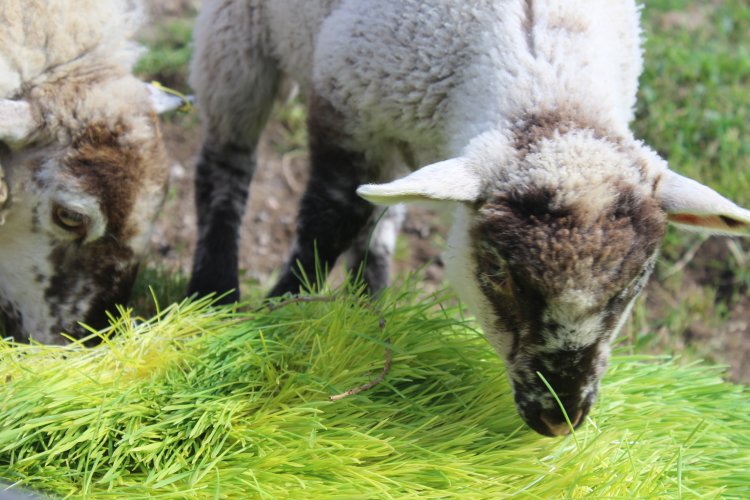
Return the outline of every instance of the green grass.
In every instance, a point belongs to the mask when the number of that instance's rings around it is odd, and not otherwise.
[[[750,91],[750,48],[745,43],[750,26],[750,6],[743,0],[730,0],[721,2],[649,2],[645,10],[646,32],[646,68],[641,81],[636,132],[667,157],[675,170],[700,179],[741,203],[750,204]],[[659,7],[660,3],[670,5],[684,15],[693,8],[699,19],[695,28],[665,21],[666,14]]]
[[[169,271],[154,265],[149,265],[142,268],[133,287],[132,298],[129,305],[140,317],[153,317],[157,312],[156,304],[169,304],[183,300],[185,297],[188,284],[188,277],[180,272],[174,271]]]
[[[750,206],[750,47],[745,43],[750,29],[750,4],[743,0],[728,0],[720,2],[700,2],[693,0],[658,0],[646,2],[644,9],[645,51],[645,70],[641,79],[635,133],[665,157],[673,169],[707,184],[742,205]],[[696,272],[699,267],[710,269],[697,292],[686,292],[686,278],[683,273],[665,277],[688,250],[700,241],[699,237],[672,229],[666,238],[661,260],[653,279],[661,284],[660,290],[649,290],[651,313],[646,312],[642,302],[635,314],[643,320],[634,323],[630,333],[641,346],[658,344],[660,349],[675,350],[683,345],[680,336],[696,321],[719,328],[738,299],[747,295],[750,279],[747,267],[750,245],[745,241],[739,241],[739,259],[727,248],[697,254],[695,266],[687,266],[686,273]],[[654,332],[668,331],[672,340]]]
[[[591,418],[574,437],[555,439],[540,437],[525,427],[516,413],[502,363],[478,333],[453,309],[444,309],[445,297],[419,298],[413,284],[389,291],[374,307],[347,293],[331,303],[305,303],[255,312],[207,308],[205,304],[174,304],[146,324],[125,314],[98,348],[0,345],[0,379],[5,382],[0,409],[0,478],[7,482],[66,497],[191,498],[549,498],[553,497],[642,498],[742,498],[750,495],[750,398],[747,389],[721,381],[721,369],[695,364],[681,367],[669,358],[616,355]],[[384,382],[370,391],[333,403],[327,397],[366,382],[382,371],[386,338],[392,341],[393,365]]]
[[[143,41],[149,50],[140,60],[136,66],[135,73],[148,81],[155,80],[166,86],[185,93],[189,93],[187,82],[187,71],[192,52],[192,34],[193,18],[169,20],[166,24],[157,27],[145,36]]]

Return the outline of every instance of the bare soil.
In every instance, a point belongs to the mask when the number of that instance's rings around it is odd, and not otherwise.
[[[748,244],[735,239],[712,237],[704,241],[682,269],[678,287],[665,287],[657,275],[651,279],[645,295],[650,318],[656,319],[677,310],[683,311],[683,320],[677,325],[664,324],[655,334],[661,339],[656,345],[675,353],[686,350],[712,361],[728,365],[727,379],[750,384],[750,299],[747,288],[741,284],[733,272],[729,263],[734,259],[739,260],[743,268],[747,267]],[[705,296],[712,290],[716,290],[714,295]]]

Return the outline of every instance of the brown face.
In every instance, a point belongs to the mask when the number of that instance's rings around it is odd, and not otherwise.
[[[31,146],[18,153],[6,153],[1,160],[11,184],[13,204],[4,226],[0,226],[0,303],[8,332],[22,340],[31,338],[44,343],[64,343],[61,331],[79,337],[87,333],[78,323],[100,328],[107,325],[107,312],[116,312],[115,306],[127,301],[136,275],[139,257],[145,248],[153,221],[164,199],[167,176],[165,156],[158,132],[155,113],[139,116],[134,113],[135,118],[94,122],[72,136],[68,146],[51,145]]]
[[[53,334],[64,331],[76,338],[88,333],[76,323],[81,322],[97,330],[107,326],[107,312],[116,313],[116,305],[127,303],[138,269],[138,260],[132,249],[112,241],[101,240],[84,245],[63,243],[54,248],[49,256],[53,266],[53,273],[48,277],[38,276],[40,283],[45,285],[44,298],[51,317],[57,320],[49,334]]]
[[[606,368],[612,339],[620,327],[632,303],[644,286],[653,267],[661,238],[665,229],[665,216],[652,198],[639,199],[627,186],[620,186],[618,195],[604,211],[593,216],[586,212],[585,204],[561,204],[555,189],[541,188],[498,195],[482,205],[472,238],[478,286],[491,310],[490,336],[501,336],[508,347],[505,357],[519,412],[530,427],[543,435],[560,435],[568,432],[568,426],[558,404],[541,378],[546,379],[561,401],[572,424],[576,426],[583,422],[595,399],[599,382]]]

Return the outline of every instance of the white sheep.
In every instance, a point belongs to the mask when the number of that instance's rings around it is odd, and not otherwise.
[[[106,325],[106,311],[127,299],[137,268],[137,260],[146,245],[153,219],[164,198],[168,167],[158,128],[157,112],[173,107],[176,101],[163,99],[129,73],[140,51],[130,40],[142,18],[139,6],[126,0],[2,0],[0,6],[0,216],[0,306],[7,332],[19,339],[32,339],[46,343],[64,343],[63,332],[74,335],[85,333],[77,321],[100,327]]]
[[[324,266],[331,266],[344,251],[366,265],[366,281],[373,291],[385,286],[399,213],[373,231],[374,207],[355,195],[382,205],[430,200],[454,213],[445,259],[449,280],[480,322],[490,342],[506,361],[520,415],[534,430],[550,436],[570,432],[563,415],[538,373],[554,387],[574,427],[581,424],[593,403],[609,356],[610,344],[651,272],[667,222],[718,233],[746,234],[750,225],[750,213],[708,188],[669,170],[665,161],[638,140],[629,129],[642,65],[638,8],[633,0],[439,0],[428,2],[417,0],[208,0],[199,16],[195,34],[196,49],[191,76],[207,134],[198,166],[196,184],[200,231],[190,290],[200,294],[237,289],[236,238],[255,161],[255,149],[283,72],[299,81],[307,97],[312,175],[300,209],[297,242],[272,296],[299,291],[299,269],[313,277],[316,254]],[[398,179],[404,165],[414,172]]]

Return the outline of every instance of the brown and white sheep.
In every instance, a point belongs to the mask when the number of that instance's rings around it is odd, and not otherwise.
[[[300,209],[296,244],[272,295],[298,292],[301,285],[299,269],[313,277],[316,257],[329,268],[344,251],[366,266],[367,283],[373,291],[386,285],[398,214],[372,234],[376,211],[366,200],[385,205],[424,201],[437,203],[454,214],[445,259],[450,282],[480,321],[490,342],[506,361],[520,415],[535,431],[552,436],[570,432],[562,412],[538,374],[554,387],[574,427],[585,421],[609,358],[610,345],[651,272],[667,222],[715,233],[748,234],[750,214],[714,191],[669,169],[665,161],[633,136],[630,127],[642,63],[638,7],[634,0],[434,0],[207,0],[197,22],[192,80],[207,133],[195,178],[200,230],[190,290],[198,294],[237,289],[237,234],[255,164],[256,143],[268,117],[282,73],[299,81],[308,99],[311,175]],[[414,172],[401,178],[403,166]]]
[[[152,222],[164,198],[167,178],[167,162],[160,136],[157,112],[173,107],[175,101],[166,99],[130,74],[140,50],[131,40],[142,18],[138,5],[126,0],[2,0],[0,10],[0,307],[7,331],[17,338],[49,343],[64,343],[63,331],[74,336],[84,332],[78,321],[96,327],[106,325],[106,312],[128,298],[138,265],[138,258],[146,246]]]

